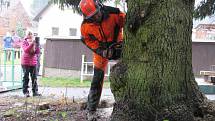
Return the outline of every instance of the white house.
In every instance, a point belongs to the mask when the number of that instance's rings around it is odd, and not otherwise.
[[[58,5],[49,4],[43,8],[36,16],[33,20],[38,22],[38,28],[36,32],[40,38],[40,40],[42,44],[46,42],[45,38],[53,38],[51,37],[58,38],[80,38],[80,27],[83,17],[77,13],[74,13],[72,9],[70,8],[66,8],[63,10],[60,9]]]
[[[43,8],[36,16],[33,20],[38,22],[38,27],[37,31],[35,31],[41,39],[41,43],[45,43],[45,38],[74,38],[80,38],[81,34],[80,33],[80,28],[83,17],[77,13],[73,13],[75,12],[70,8],[65,7],[64,11],[60,9],[58,5],[49,4]],[[126,10],[126,6],[124,1],[117,6],[118,7],[122,10],[120,11],[124,11]],[[111,3],[110,1],[105,3],[106,5],[115,6],[116,6],[113,1]]]

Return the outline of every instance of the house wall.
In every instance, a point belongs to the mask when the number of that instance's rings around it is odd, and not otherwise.
[[[210,65],[215,65],[215,43],[213,42],[193,42],[192,45],[192,57],[193,71],[195,75],[199,75],[200,70],[210,70]]]
[[[76,28],[77,30],[77,35],[74,37],[79,38],[80,38],[80,26],[82,22],[82,16],[76,13],[74,13],[72,9],[66,9],[62,10],[56,5],[50,5],[47,10],[43,13],[39,21],[38,28],[38,37],[39,35],[41,39],[41,43],[45,43],[45,38],[50,37],[52,37],[52,27],[58,27],[59,29],[59,36],[57,37],[69,37],[69,28]]]
[[[205,30],[206,31],[201,30],[197,30],[196,32],[196,36],[195,39],[206,39],[207,35],[207,31]]]
[[[81,66],[82,58],[83,53],[86,57],[86,61],[92,61],[92,52],[82,43],[80,39],[69,39],[49,38],[46,43],[45,45],[44,64],[43,75],[46,77],[54,76],[57,77],[62,77],[69,76],[76,77],[80,77]]]

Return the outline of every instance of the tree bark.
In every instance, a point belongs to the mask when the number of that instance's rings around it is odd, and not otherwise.
[[[194,77],[192,70],[192,42],[191,38],[192,32],[192,25],[194,5],[194,0],[127,0],[128,8],[126,25],[124,29],[125,36],[123,52],[123,55],[119,63],[112,68],[110,80],[111,82],[111,89],[114,95],[116,101],[111,118],[112,121],[161,121],[165,120],[174,121],[186,121],[209,120],[207,119],[215,120],[214,105],[213,103],[209,103],[204,95],[200,91]]]

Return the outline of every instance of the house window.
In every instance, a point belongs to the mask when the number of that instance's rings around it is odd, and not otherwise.
[[[52,35],[54,36],[55,35],[59,35],[59,28],[57,27],[52,27]]]
[[[70,28],[69,31],[69,36],[76,36],[77,34],[77,29],[75,28]]]

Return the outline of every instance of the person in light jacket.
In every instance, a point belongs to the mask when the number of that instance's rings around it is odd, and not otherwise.
[[[7,32],[5,37],[3,38],[4,44],[4,48],[6,56],[6,61],[8,61],[12,60],[11,57],[11,50],[10,50],[12,47],[12,45],[14,41],[12,38],[10,33],[8,32]]]
[[[27,32],[27,35],[24,39],[22,45],[23,52],[22,54],[21,63],[23,71],[23,92],[26,97],[30,97],[28,89],[29,77],[29,73],[31,78],[32,84],[32,88],[33,96],[40,96],[42,95],[38,93],[37,75],[36,67],[37,63],[37,54],[41,53],[40,52],[40,50],[39,46],[33,38],[32,32],[28,31],[30,32]]]

